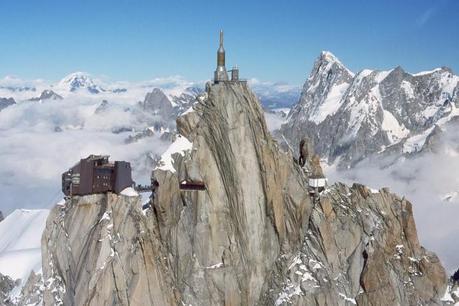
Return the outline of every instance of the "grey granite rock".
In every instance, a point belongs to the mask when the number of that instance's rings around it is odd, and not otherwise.
[[[47,100],[62,100],[63,98],[63,97],[51,90],[43,90],[39,97],[37,97],[29,99],[29,101],[34,101],[39,102]]]
[[[0,111],[4,109],[9,106],[16,104],[15,100],[12,98],[0,98]]]

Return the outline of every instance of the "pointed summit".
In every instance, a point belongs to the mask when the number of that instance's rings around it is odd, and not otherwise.
[[[321,59],[324,60],[331,62],[340,62],[338,58],[332,53],[329,51],[321,51],[320,56]]]
[[[299,102],[291,111],[289,115],[289,121],[293,124],[300,124],[305,121],[309,121],[318,124],[327,118],[327,116],[332,115],[338,110],[342,102],[340,98],[351,84],[354,74],[341,63],[338,58],[328,51],[322,51],[316,60],[313,68],[308,78],[304,84],[301,96]]]
[[[332,52],[323,50],[325,51],[321,51],[320,55],[318,57],[315,62],[315,66],[317,63],[322,64],[330,65],[329,67],[330,69],[332,64],[336,64],[338,67],[343,68],[352,76],[354,76],[354,73],[347,68]]]
[[[54,100],[62,100],[63,98],[63,97],[51,90],[48,89],[43,91],[42,92],[40,96],[29,99],[29,101],[35,101]]]

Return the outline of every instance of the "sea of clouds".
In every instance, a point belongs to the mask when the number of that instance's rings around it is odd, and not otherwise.
[[[113,82],[103,77],[94,77],[80,72],[65,77],[61,82],[53,83],[42,80],[25,80],[15,77],[6,77],[0,80],[0,97],[13,97],[17,103],[0,111],[0,210],[6,215],[18,208],[49,208],[62,198],[61,185],[61,173],[89,154],[103,154],[110,155],[112,160],[125,160],[131,162],[134,180],[138,183],[148,184],[152,168],[151,159],[159,156],[166,150],[170,143],[160,139],[160,133],[126,145],[125,140],[130,136],[143,131],[159,119],[140,110],[137,103],[144,100],[146,94],[156,88],[161,88],[169,97],[178,96],[188,87],[197,86],[203,88],[205,81],[191,82],[179,76],[167,77],[138,82]],[[282,83],[264,82],[252,78],[249,83],[257,94],[271,104],[280,105],[296,103],[299,93],[299,87]],[[72,76],[84,74],[95,84],[108,91],[97,94],[91,94],[84,89],[71,93],[68,81]],[[27,101],[31,98],[37,97],[45,89],[50,89],[63,96],[64,100]],[[277,115],[268,114],[277,127],[285,120]],[[104,99],[109,103],[104,111],[96,111]],[[127,127],[135,130],[131,132],[114,133]],[[124,92],[113,94],[112,89],[128,89]]]
[[[62,198],[61,185],[61,173],[89,154],[103,154],[110,155],[112,160],[126,160],[132,163],[134,179],[139,183],[148,183],[151,170],[151,158],[160,155],[167,147],[169,143],[160,139],[159,133],[128,144],[124,142],[129,136],[145,130],[154,119],[139,115],[135,110],[135,105],[129,105],[124,102],[109,101],[109,106],[104,112],[96,112],[97,107],[101,104],[101,98],[80,97],[74,96],[63,100],[38,102],[24,101],[0,111],[0,208],[6,215],[16,208],[48,208]],[[129,128],[134,130],[118,133],[121,128]]]
[[[363,162],[353,169],[342,171],[338,171],[333,167],[325,169],[330,182],[342,181],[348,184],[359,182],[376,189],[387,187],[393,192],[408,199],[413,205],[413,210],[419,238],[422,245],[428,249],[437,253],[448,272],[452,273],[459,268],[459,245],[457,241],[459,233],[459,136],[456,132],[459,127],[459,123],[453,123],[447,126],[433,152],[428,151],[411,158],[401,158],[387,157],[383,159],[373,158]]]

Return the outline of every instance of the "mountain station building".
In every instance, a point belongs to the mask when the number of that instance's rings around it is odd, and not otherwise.
[[[83,159],[67,171],[62,174],[62,191],[66,196],[81,195],[85,195],[98,193],[113,192],[118,194],[124,189],[128,187],[132,187],[134,183],[132,179],[130,162],[122,161],[109,162],[109,155],[91,155],[88,157]]]

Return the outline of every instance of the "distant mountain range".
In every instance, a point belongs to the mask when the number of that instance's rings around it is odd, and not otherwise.
[[[183,104],[183,101],[193,100],[197,93],[201,92],[204,88],[205,82],[191,82],[179,77],[160,78],[141,82],[108,82],[94,77],[87,73],[81,72],[76,72],[68,75],[61,80],[55,83],[46,82],[42,80],[26,81],[12,77],[6,77],[0,80],[0,98],[13,98],[16,102],[23,101],[43,101],[48,99],[59,100],[64,97],[73,96],[100,96],[107,100],[114,99],[121,99],[135,101],[145,100],[147,94],[152,92],[155,88],[161,90],[165,94],[172,104]],[[249,82],[253,90],[259,97],[261,102],[266,109],[289,107],[297,102],[300,94],[300,87],[284,83],[264,82],[252,78]],[[1,103],[0,109],[6,107],[5,103]]]
[[[444,67],[429,71],[412,74],[405,71],[399,66],[387,71],[381,71],[365,69],[355,74],[343,65],[332,53],[323,51],[315,62],[311,74],[304,84],[299,101],[290,111],[286,124],[282,127],[281,132],[292,146],[296,147],[301,138],[306,136],[313,140],[320,155],[330,163],[336,163],[341,167],[351,167],[360,161],[371,155],[387,153],[402,155],[408,155],[427,150],[431,139],[440,133],[448,122],[459,115],[459,77],[448,68]]]

